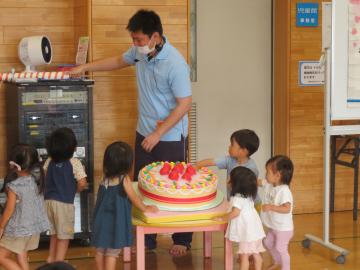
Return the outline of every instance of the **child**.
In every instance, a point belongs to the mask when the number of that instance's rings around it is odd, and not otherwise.
[[[36,270],[75,270],[75,268],[69,264],[64,262],[53,262],[55,263],[50,263],[36,268]]]
[[[293,221],[292,217],[293,201],[292,193],[289,188],[293,173],[293,163],[287,156],[278,155],[268,160],[266,164],[266,183],[263,183],[264,195],[261,217],[264,224],[269,230],[265,239],[264,244],[271,254],[274,262],[274,264],[267,269],[270,270],[275,269],[280,266],[282,270],[290,270],[290,256],[288,252],[288,244],[293,235]]]
[[[118,141],[113,143],[106,148],[103,161],[103,168],[104,176],[97,195],[97,199],[94,214],[93,239],[93,244],[96,248],[96,255],[95,259],[98,270],[111,270],[115,269],[116,261],[121,248],[131,246],[132,240],[131,203],[144,212],[155,212],[159,210],[154,206],[145,206],[133,189],[132,182],[128,175],[132,168],[133,162],[133,154],[130,146],[123,142]]]
[[[246,129],[242,129],[234,132],[231,136],[230,141],[229,151],[229,155],[215,159],[207,159],[200,161],[196,163],[196,167],[199,169],[202,167],[212,166],[216,166],[220,169],[227,169],[227,177],[229,180],[230,173],[234,168],[238,166],[242,166],[248,168],[253,171],[257,178],[258,176],[258,169],[253,159],[249,158],[258,150],[259,144],[259,139],[255,132],[251,130]],[[228,191],[228,196],[229,198],[230,191]]]
[[[259,252],[264,252],[265,250],[262,244],[262,240],[265,236],[260,218],[254,206],[254,200],[257,194],[257,179],[254,173],[250,169],[240,166],[238,166],[231,171],[229,183],[231,187],[230,198],[231,212],[224,218],[229,222],[225,237],[234,242],[239,243],[238,253],[240,256],[240,269],[242,270],[249,269],[249,257],[252,256],[254,261],[255,270],[260,270],[262,267],[262,258]]]
[[[7,269],[18,270],[26,270],[30,269],[27,259],[27,251],[37,249],[41,233],[49,230],[49,223],[45,212],[44,201],[42,194],[44,189],[44,175],[39,160],[38,154],[35,148],[29,145],[23,144],[19,144],[13,147],[10,156],[10,166],[11,170],[5,178],[4,187],[7,194],[7,200],[5,209],[0,221],[0,265]],[[31,173],[36,170],[40,172],[38,180]],[[12,253],[18,254],[16,262],[10,259]],[[40,183],[38,187],[36,180]]]
[[[49,220],[51,224],[49,256],[46,262],[63,261],[67,251],[70,239],[73,239],[74,233],[74,221],[75,217],[74,200],[76,192],[80,192],[87,187],[86,174],[80,160],[72,157],[77,145],[76,137],[72,130],[68,128],[59,128],[53,132],[47,140],[46,146],[49,157],[44,164],[44,170],[46,171],[45,200]]]

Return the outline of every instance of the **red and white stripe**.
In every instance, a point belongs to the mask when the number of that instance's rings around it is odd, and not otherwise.
[[[70,76],[64,72],[62,71],[58,71],[60,72],[31,72],[11,73],[0,73],[0,81],[10,81],[18,79],[35,79],[52,80],[56,80],[54,79],[61,80],[65,80],[70,78]]]

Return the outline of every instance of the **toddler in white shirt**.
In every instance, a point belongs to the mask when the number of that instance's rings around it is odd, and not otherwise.
[[[293,162],[286,156],[279,155],[273,157],[266,162],[266,181],[260,181],[264,191],[263,206],[262,204],[261,218],[264,225],[269,229],[265,239],[264,244],[271,254],[274,262],[268,269],[269,270],[277,269],[280,265],[282,270],[290,270],[290,256],[288,252],[288,248],[289,242],[293,235],[294,228],[292,215],[293,207],[293,199],[291,191],[289,187],[293,173]]]

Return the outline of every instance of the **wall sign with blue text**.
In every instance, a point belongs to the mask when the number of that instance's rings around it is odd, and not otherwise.
[[[305,3],[297,3],[296,20],[296,25],[299,27],[314,27],[318,26],[318,17],[319,7],[318,3],[311,3],[307,2]]]

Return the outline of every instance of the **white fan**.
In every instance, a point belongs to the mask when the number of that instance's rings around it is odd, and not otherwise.
[[[50,64],[52,59],[52,52],[51,43],[48,37],[44,36],[29,36],[31,37],[26,37],[21,40],[18,47],[18,55],[20,60],[26,67],[26,72],[34,72],[37,65]]]

